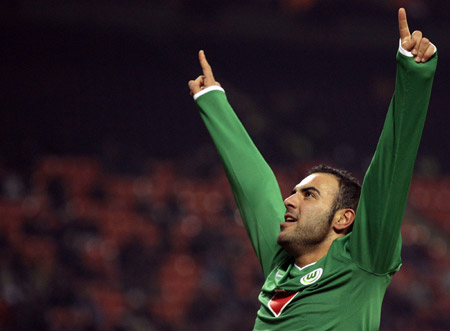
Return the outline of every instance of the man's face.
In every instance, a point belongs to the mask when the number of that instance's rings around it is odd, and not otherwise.
[[[292,255],[298,254],[306,249],[310,249],[324,241],[330,233],[332,228],[331,221],[335,200],[339,191],[339,184],[338,180],[334,175],[326,173],[316,173],[310,175],[301,181],[294,189],[292,195],[285,199],[284,203],[286,207],[285,222],[280,224],[281,230],[277,239],[278,243]]]

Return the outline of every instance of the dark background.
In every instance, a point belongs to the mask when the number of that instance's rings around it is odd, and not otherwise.
[[[398,46],[397,8],[405,5],[411,30],[420,29],[439,48],[439,62],[404,225],[404,265],[386,294],[381,324],[383,330],[444,330],[449,328],[450,290],[449,247],[450,151],[448,99],[450,10],[448,1],[401,0],[391,1],[291,0],[163,1],[115,0],[105,1],[8,1],[0,3],[0,108],[1,112],[0,131],[0,329],[10,330],[249,330],[253,325],[262,278],[242,228],[218,158],[189,93],[187,82],[201,74],[197,53],[203,48],[218,80],[226,90],[228,98],[263,155],[274,168],[284,194],[301,179],[307,166],[323,161],[352,171],[361,179],[371,160],[395,84],[395,56]],[[175,280],[169,285],[165,281],[167,274]]]
[[[187,158],[200,147],[211,144],[188,93],[187,82],[200,74],[197,56],[198,49],[204,49],[219,81],[223,84],[232,103],[270,163],[330,156],[339,164],[363,173],[377,140],[395,81],[395,56],[398,34],[395,2],[307,1],[225,1],[218,4],[206,1],[97,1],[93,3],[81,1],[10,1],[2,10],[2,53],[0,85],[2,92],[1,154],[4,162],[13,167],[29,165],[39,154],[104,154],[106,146],[117,145],[128,160],[145,156],[168,158]],[[411,30],[420,29],[440,48],[440,59],[418,165],[433,163],[434,169],[447,174],[450,165],[449,152],[447,99],[448,85],[448,3],[441,1],[411,1],[408,11]]]

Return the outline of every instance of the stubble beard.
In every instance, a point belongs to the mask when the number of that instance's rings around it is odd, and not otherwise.
[[[312,251],[326,240],[330,233],[331,224],[335,213],[334,207],[331,211],[315,216],[316,220],[305,225],[297,223],[290,233],[280,233],[277,239],[279,245],[283,247],[289,254],[295,257],[308,252]]]

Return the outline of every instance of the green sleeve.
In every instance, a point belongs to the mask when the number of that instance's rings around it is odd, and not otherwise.
[[[363,269],[376,273],[382,274],[397,271],[401,264],[401,237],[400,230],[418,148],[426,116],[435,71],[437,63],[437,54],[426,63],[416,63],[413,58],[397,53],[397,64],[396,87],[376,150],[363,182],[361,197],[356,213],[354,228],[350,236],[348,249],[352,257]]]
[[[196,100],[199,107],[201,116],[211,136],[220,156],[230,183],[235,199],[248,235],[262,267],[265,278],[269,273],[278,256],[282,255],[281,249],[276,240],[285,209],[278,184],[272,171],[259,152],[228,102],[225,94],[221,91],[212,91],[201,96]]]

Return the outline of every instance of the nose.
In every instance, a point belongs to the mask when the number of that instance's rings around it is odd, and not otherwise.
[[[299,194],[295,193],[291,195],[284,200],[284,204],[286,208],[290,207],[291,208],[297,208],[298,206],[298,195]]]

